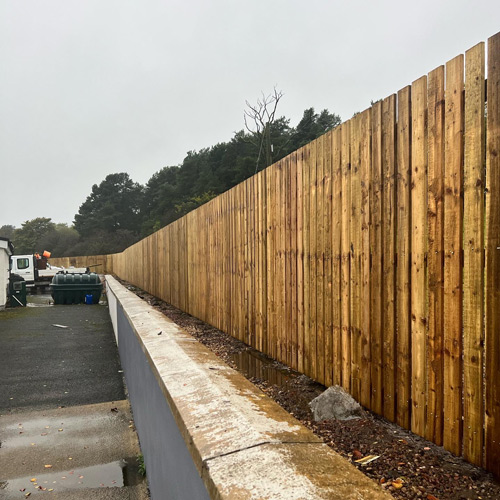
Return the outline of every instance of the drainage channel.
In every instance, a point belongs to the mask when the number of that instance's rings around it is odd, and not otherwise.
[[[252,348],[250,348],[240,352],[230,355],[232,362],[236,365],[236,369],[242,373],[248,378],[255,378],[269,383],[275,385],[282,386],[291,380],[300,376],[301,374],[287,367],[258,351]]]

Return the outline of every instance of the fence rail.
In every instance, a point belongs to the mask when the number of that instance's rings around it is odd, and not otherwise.
[[[483,42],[424,76],[263,171],[117,255],[73,259],[73,265],[95,263],[142,288],[323,383],[343,385],[361,404],[459,455],[500,475],[500,33],[488,39],[488,59]]]

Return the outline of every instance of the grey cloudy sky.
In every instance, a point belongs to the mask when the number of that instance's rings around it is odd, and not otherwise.
[[[270,92],[274,85],[285,92],[278,111],[296,124],[307,107],[326,108],[346,119],[369,106],[371,100],[387,96],[500,30],[500,1],[428,0],[419,1],[293,0],[145,0],[0,0],[0,224],[20,226],[23,221],[41,216],[69,224],[95,183],[100,183],[108,173],[126,171],[138,182],[145,183],[153,173],[165,166],[179,164],[188,150],[197,150],[231,138],[233,132],[242,128],[245,100],[255,101],[262,91]]]

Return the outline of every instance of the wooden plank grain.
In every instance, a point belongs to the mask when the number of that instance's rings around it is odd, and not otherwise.
[[[304,223],[304,213],[303,215],[304,205],[303,176],[304,160],[303,161],[304,152],[303,147],[296,152],[297,172],[297,177],[296,181],[297,189],[297,370],[304,373]]]
[[[351,382],[351,339],[350,300],[350,266],[351,260],[350,241],[351,223],[350,225],[351,195],[350,189],[351,165],[350,153],[351,129],[351,120],[341,125],[341,160],[342,182],[341,186],[342,192],[342,218],[341,241],[341,253],[342,257],[341,268],[341,292],[342,308],[341,312],[342,328],[342,386],[346,391],[350,392]]]
[[[323,212],[323,224],[324,284],[324,326],[325,348],[325,358],[324,383],[327,387],[333,385],[333,343],[332,304],[332,242],[331,238],[332,230],[332,132],[328,131],[324,136],[323,152],[324,160],[324,174],[323,197],[324,201]]]
[[[396,386],[397,390],[396,413],[396,422],[406,429],[410,428],[411,402],[411,363],[410,348],[411,344],[410,299],[411,295],[410,282],[410,275],[411,263],[410,256],[411,212],[410,195],[411,173],[411,87],[407,86],[398,92],[397,150],[397,167],[396,202],[397,206],[396,221],[396,250],[397,258],[396,281],[396,324],[397,336],[396,359]]]
[[[412,121],[411,196],[411,219],[412,223],[411,242],[412,253],[411,266],[411,331],[412,343],[411,347],[412,357],[412,409],[411,430],[422,437],[425,431],[426,379],[425,373],[426,369],[426,272],[425,259],[427,239],[426,229],[427,221],[427,181],[426,177],[427,165],[427,77],[424,76],[412,83],[412,104],[411,111]]]
[[[485,452],[486,468],[500,477],[500,317],[500,182],[500,32],[488,39],[487,122],[486,172],[486,230],[485,253],[486,264],[485,285],[486,301],[485,305],[486,377],[486,413]]]
[[[310,194],[309,198],[310,204],[310,230],[309,234],[310,238],[310,264],[309,287],[309,344],[310,376],[317,381],[318,365],[317,334],[317,325],[318,321],[317,312],[317,297],[316,276],[318,247],[317,230],[317,141],[310,142],[309,181],[309,186]]]
[[[316,375],[315,379],[321,383],[325,384],[325,368],[326,346],[324,314],[325,284],[325,268],[324,270],[325,250],[324,246],[325,240],[325,232],[323,214],[325,206],[324,192],[325,182],[324,168],[325,164],[324,159],[324,142],[325,136],[321,135],[316,141],[316,211],[315,215],[316,219],[316,275],[315,279],[316,291],[316,342],[317,348],[316,352],[317,362]]]
[[[462,265],[461,261],[463,220],[462,198],[463,184],[463,117],[464,57],[460,55],[446,63],[445,112],[445,158],[444,181],[444,343],[444,412],[443,443],[444,447],[453,453],[460,455],[462,447],[462,314]]]
[[[463,456],[467,461],[482,466],[484,409],[483,399],[484,293],[484,263],[483,259],[484,245],[484,194],[485,108],[485,50],[484,43],[480,43],[466,52],[465,89],[464,156],[464,202],[463,235],[464,239],[463,296],[463,351],[464,385],[463,398],[464,404],[463,427],[464,431],[463,446]]]
[[[361,215],[360,211],[361,207],[360,136],[360,127],[361,115],[359,113],[351,119],[351,194],[350,221],[351,226],[350,239],[351,266],[350,283],[351,307],[351,395],[359,402],[361,393],[361,341],[362,315],[361,292]]]
[[[332,315],[333,341],[333,384],[341,386],[342,378],[342,337],[341,308],[342,304],[341,299],[341,261],[342,257],[341,250],[342,218],[342,181],[341,158],[341,147],[342,143],[341,132],[341,128],[337,127],[333,132],[332,137],[332,233]]]
[[[366,407],[370,407],[371,399],[371,352],[370,347],[371,337],[370,308],[366,306],[370,303],[370,263],[371,259],[370,252],[370,182],[371,160],[371,109],[368,109],[361,114],[360,121],[360,167],[361,189],[361,203],[360,207],[361,237],[360,255],[361,259],[361,324],[361,363],[363,374],[361,378],[360,403]]]
[[[291,288],[291,309],[290,313],[291,317],[291,356],[289,360],[289,365],[296,370],[298,367],[298,325],[299,321],[298,288],[297,284],[298,280],[297,271],[298,253],[297,242],[298,236],[297,215],[298,211],[297,194],[297,155],[294,151],[290,156],[290,192],[289,196],[290,204],[290,266]]]
[[[383,387],[382,383],[383,365],[382,336],[383,332],[382,309],[382,291],[383,287],[382,280],[382,210],[382,101],[378,101],[372,105],[372,150],[370,212],[371,221],[370,242],[372,259],[371,278],[370,284],[371,288],[370,298],[371,328],[371,373],[372,389],[370,409],[379,415],[383,415]]]
[[[396,98],[394,94],[382,100],[382,240],[382,250],[383,254],[382,267],[383,290],[382,295],[383,339],[383,385],[384,389],[383,406],[383,414],[390,421],[395,421],[396,385],[396,341],[395,318],[395,230],[396,200],[395,177],[395,126]]]
[[[428,305],[427,387],[427,405],[425,438],[442,445],[443,413],[443,354],[444,322],[444,262],[443,258],[444,232],[444,116],[445,109],[444,92],[444,67],[440,66],[428,74],[428,80],[428,292],[429,296]]]
[[[303,358],[303,370],[306,375],[311,376],[310,328],[310,317],[311,313],[310,306],[310,274],[311,258],[310,245],[311,241],[310,236],[311,221],[310,214],[310,145],[303,146],[303,172],[302,176],[303,182],[303,240],[304,254],[303,263],[304,269],[303,273],[304,277],[303,293],[304,297],[304,325]]]

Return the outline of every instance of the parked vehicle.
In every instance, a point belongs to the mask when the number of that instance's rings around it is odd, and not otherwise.
[[[64,269],[59,267],[51,266],[48,261],[50,257],[50,252],[44,251],[42,255],[37,254],[15,255],[11,255],[11,272],[21,276],[26,282],[27,289],[34,291],[39,290],[43,292],[45,288],[50,286],[52,280],[57,273]],[[75,268],[65,269],[64,270],[71,273],[85,273],[88,269]]]

